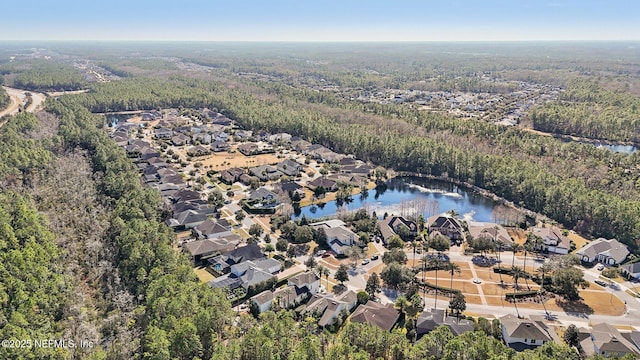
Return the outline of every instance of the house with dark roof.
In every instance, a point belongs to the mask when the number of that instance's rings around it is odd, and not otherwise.
[[[542,228],[538,227],[532,228],[532,233],[542,238],[542,243],[539,247],[539,249],[552,253],[567,255],[571,249],[571,244],[569,238],[563,235],[561,230],[557,228],[553,227],[546,227]]]
[[[591,330],[580,329],[579,331],[580,345],[587,356],[598,355],[606,357],[621,357],[629,354],[637,356],[640,355],[640,350],[631,337],[627,338],[614,326],[605,323],[593,324]],[[583,334],[588,336],[581,336]]]
[[[253,143],[246,143],[237,146],[237,150],[241,153],[246,156],[249,156],[257,154],[259,152],[259,148],[257,144]]]
[[[249,173],[254,176],[258,177],[261,181],[265,182],[269,180],[276,180],[280,178],[283,174],[274,167],[267,165],[263,165],[255,167],[249,169]]]
[[[162,128],[156,129],[154,131],[154,135],[156,139],[162,139],[171,138],[173,135],[173,131],[165,127],[160,127]]]
[[[436,231],[443,235],[449,237],[452,241],[459,242],[463,239],[464,228],[459,220],[447,215],[437,215],[427,219],[426,225],[429,233],[436,232]]]
[[[639,280],[640,280],[640,262],[635,262],[637,263],[633,263],[620,266],[621,271],[623,275],[629,278],[633,278]]]
[[[193,229],[194,235],[199,239],[207,239],[218,238],[232,235],[231,226],[226,219],[213,219],[209,218],[197,226]]]
[[[317,315],[319,318],[318,325],[323,328],[333,324],[342,312],[349,312],[353,310],[357,304],[357,294],[352,290],[348,290],[337,295],[333,294],[316,294],[311,297],[304,309],[304,313]]]
[[[325,177],[319,177],[309,182],[307,186],[313,191],[320,187],[324,188],[326,192],[334,192],[338,190],[338,186],[336,181],[329,179]]]
[[[419,317],[417,321],[417,338],[419,339],[426,334],[434,330],[438,327],[443,325],[448,327],[454,336],[458,336],[467,331],[474,331],[474,322],[466,319],[460,319],[451,316],[447,316],[445,309],[432,309],[429,311],[424,311]]]
[[[173,145],[176,146],[182,146],[190,143],[191,139],[191,138],[182,133],[178,133],[178,134],[172,137],[171,140]]]
[[[274,213],[277,208],[280,204],[277,199],[275,194],[265,188],[262,187],[255,190],[251,191],[248,198],[241,203],[247,212],[254,213]]]
[[[224,170],[220,172],[219,179],[224,183],[230,185],[234,183],[235,182],[239,181],[239,179],[242,175],[246,174],[245,170],[241,168],[233,168],[225,170]]]
[[[414,221],[406,219],[400,216],[389,216],[385,219],[378,221],[378,226],[384,243],[386,244],[389,238],[394,235],[398,235],[402,232],[401,228],[406,228],[407,234],[412,238],[416,236],[418,232],[417,223]],[[406,241],[407,239],[403,239]]]
[[[229,151],[230,147],[229,143],[220,140],[216,140],[212,142],[210,147],[213,152],[220,152]]]
[[[590,263],[599,262],[603,264],[612,265],[619,264],[625,260],[630,253],[626,245],[623,244],[615,239],[608,239],[600,238],[591,242],[576,252],[580,257],[582,261]]]
[[[183,189],[175,193],[172,199],[174,203],[190,201],[195,200],[200,200],[202,197],[200,193],[199,192],[187,189]]]
[[[397,321],[401,314],[395,309],[393,304],[382,305],[373,301],[369,301],[365,304],[361,304],[351,316],[350,321],[354,323],[365,323],[371,326],[376,326],[386,331],[390,331]]]
[[[210,154],[210,149],[201,145],[198,145],[187,149],[187,155],[196,157],[199,156],[204,156]]]
[[[291,181],[286,181],[288,182],[282,182],[276,185],[277,186],[281,189],[281,191],[289,195],[290,197],[294,193],[298,193],[302,199],[303,196],[304,198],[304,192],[302,186],[295,182]]]
[[[214,270],[221,273],[226,273],[230,272],[231,266],[245,261],[249,261],[264,258],[264,254],[259,246],[255,243],[252,243],[245,246],[239,247],[231,251],[224,254],[208,260],[209,264],[212,268]]]
[[[559,338],[553,328],[546,325],[542,319],[525,319],[519,318],[510,314],[500,318],[503,339],[508,346],[518,351],[522,351],[526,349],[532,349]]]
[[[169,227],[180,229],[191,229],[199,225],[204,222],[209,214],[199,210],[187,210],[180,213],[174,214],[174,218],[168,219],[166,223]]]
[[[320,285],[320,280],[313,271],[307,271],[302,273],[295,275],[288,279],[288,285],[303,291],[301,292],[307,292],[311,295],[317,293]]]
[[[284,174],[284,175],[291,176],[298,176],[303,169],[303,166],[298,163],[295,161],[290,159],[286,159],[276,165],[277,170]]]
[[[212,256],[231,251],[240,243],[241,239],[239,236],[234,234],[235,235],[224,238],[209,239],[197,240],[188,242],[183,245],[184,249],[189,255],[193,265]]]

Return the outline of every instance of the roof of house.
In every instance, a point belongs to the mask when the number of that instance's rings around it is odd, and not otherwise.
[[[365,304],[360,304],[351,317],[351,322],[358,323],[366,323],[370,325],[375,326],[387,331],[391,330],[401,314],[394,308],[393,304],[382,305],[371,301],[369,301]]]
[[[224,238],[220,238],[218,239],[208,239],[192,241],[185,244],[184,247],[191,256],[197,256],[205,254],[228,251],[236,246],[238,242],[234,242]]]
[[[332,188],[336,185],[336,181],[322,177],[318,177],[320,178],[315,179],[308,183],[311,187],[318,187],[322,186],[323,188],[328,189]]]
[[[249,268],[240,278],[242,283],[244,287],[248,287],[254,285],[255,285],[268,280],[274,277],[271,273],[260,269],[254,268]]]
[[[640,262],[630,264],[622,265],[621,268],[632,274],[640,273]]]
[[[587,354],[594,353],[596,349],[601,352],[625,354],[628,353],[633,353],[638,354],[640,353],[635,345],[627,339],[614,327],[605,323],[600,323],[592,326],[591,337],[585,339],[580,342]]]
[[[314,282],[318,281],[318,278],[314,272],[310,271],[306,271],[306,272],[301,273],[294,276],[288,279],[288,284],[291,285],[298,287],[302,287],[308,284],[314,283]]]
[[[283,182],[279,184],[280,187],[283,192],[293,192],[301,189],[303,187],[302,186],[295,182],[291,181],[286,181],[288,182]]]
[[[331,220],[327,220],[319,222],[311,223],[310,226],[315,227],[317,227],[316,228],[321,226],[327,228],[333,228],[345,226],[345,224],[342,220],[338,219],[329,219]]]
[[[249,197],[252,200],[261,200],[266,198],[269,197],[275,198],[275,194],[263,187],[257,189],[250,192]]]
[[[559,229],[552,227],[547,227],[541,228],[536,226],[532,231],[532,233],[542,238],[546,244],[557,244],[552,246],[554,246],[567,249],[571,249],[570,239],[562,234],[562,233]]]
[[[197,231],[204,235],[209,235],[227,232],[231,230],[230,224],[226,220],[222,219],[215,220],[213,219],[207,219],[196,227]]]
[[[347,244],[357,239],[357,235],[352,231],[344,226],[340,226],[338,227],[326,228],[325,231],[327,238],[335,238],[343,244]]]
[[[501,241],[507,246],[513,243],[513,241],[504,227],[498,224],[486,222],[482,222],[468,221],[468,229],[470,233],[473,238],[485,237],[493,241]]]
[[[545,341],[551,341],[552,337],[550,333],[550,329],[545,325],[540,322],[527,319],[521,319],[509,314],[499,319],[502,325],[508,335],[513,338],[530,339]]]
[[[419,317],[417,321],[417,329],[418,335],[426,334],[439,326],[444,325],[448,327],[454,335],[458,336],[464,332],[474,330],[474,324],[472,321],[465,319],[460,320],[454,317],[446,317],[444,309],[433,309],[430,311],[424,311]]]
[[[231,266],[233,272],[238,274],[247,272],[252,269],[256,269],[269,272],[268,270],[275,267],[281,267],[281,263],[275,259],[267,258],[259,258],[257,259],[244,261]]]
[[[608,239],[600,238],[591,242],[578,251],[577,254],[583,256],[587,256],[590,258],[594,258],[598,255],[603,255],[614,259],[618,263],[622,262],[627,257],[629,253],[627,246],[614,239]]]
[[[461,230],[462,228],[460,221],[452,217],[443,215],[437,215],[427,219],[428,228],[429,227],[445,228],[452,229]]]
[[[266,290],[252,297],[251,296],[251,300],[260,305],[273,301],[275,297],[274,298],[274,294],[275,293],[270,290]]]

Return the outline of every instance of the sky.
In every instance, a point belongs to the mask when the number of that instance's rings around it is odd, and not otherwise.
[[[209,41],[509,41],[532,40],[640,40],[640,1],[635,0],[373,0],[109,0],[30,0],[19,3],[19,7],[4,15],[0,25],[0,40],[98,40]],[[0,0],[0,5],[6,1],[2,8],[11,8],[6,0]]]

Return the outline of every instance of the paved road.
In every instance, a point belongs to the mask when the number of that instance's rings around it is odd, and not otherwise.
[[[8,107],[0,112],[0,117],[7,115],[12,115],[18,113],[20,107],[25,100],[27,91],[3,86],[5,90],[10,97],[11,101]],[[30,92],[32,96],[33,103],[25,110],[29,112],[34,112],[39,109],[46,99],[46,97],[44,94],[35,92]]]

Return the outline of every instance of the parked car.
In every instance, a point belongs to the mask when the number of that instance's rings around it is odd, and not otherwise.
[[[379,259],[379,255],[375,254],[377,255],[373,255],[371,258],[372,261],[374,261]]]
[[[362,262],[362,265],[366,265],[369,264],[370,261],[368,259],[364,259]]]
[[[597,266],[597,270],[600,271],[604,270],[604,265],[601,264]]]
[[[599,285],[605,287],[608,285],[605,281],[598,279],[597,278],[594,282]]]
[[[477,278],[475,278],[471,281],[476,284],[481,284],[481,280]]]

